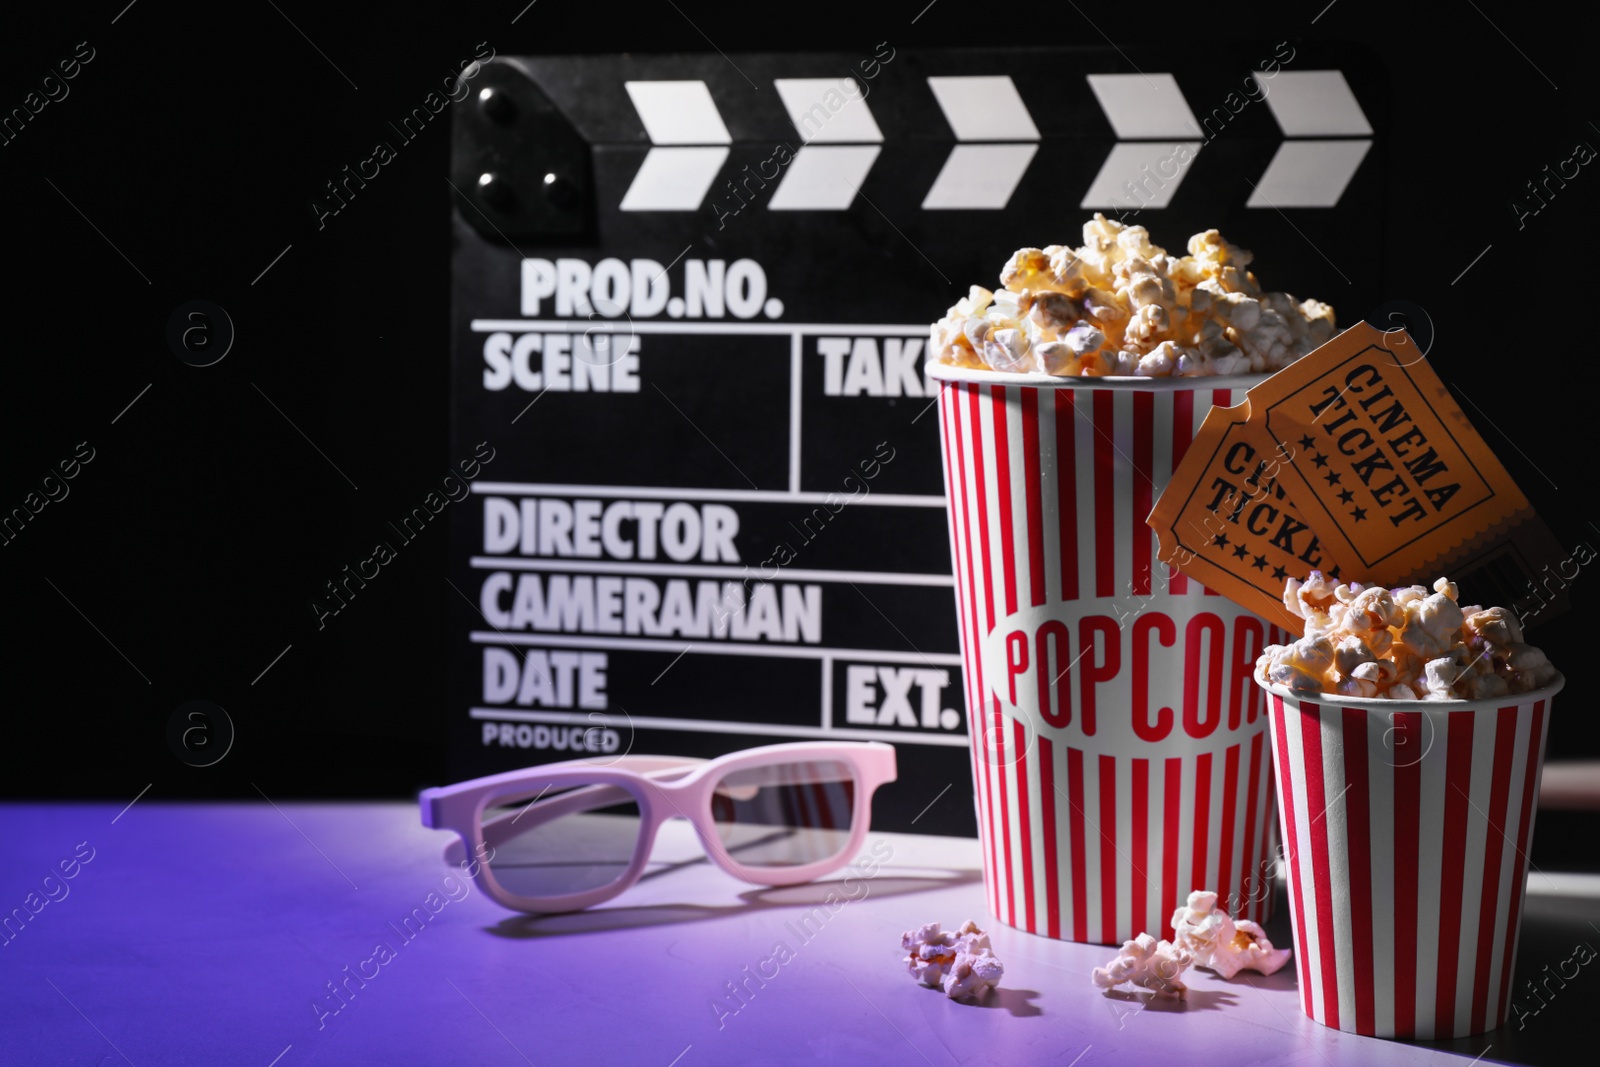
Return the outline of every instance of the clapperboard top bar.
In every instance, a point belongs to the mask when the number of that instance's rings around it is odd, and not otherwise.
[[[1219,107],[1243,137],[1369,136],[1386,115],[1376,70],[1362,53],[1340,49],[1337,56],[1297,42],[1210,50],[1202,60],[1191,51],[1129,52],[1138,69],[1112,48],[929,50],[891,49],[851,53],[633,55],[514,57],[591,144],[709,144],[797,137],[797,118],[842,78],[854,78],[865,91],[859,105],[871,118],[848,116],[835,133],[823,127],[815,143],[917,139],[952,141],[1021,141],[1045,138],[1154,139],[1202,135],[1201,119],[1211,117],[1211,132],[1219,132]],[[629,83],[688,82],[678,98],[629,90]],[[1267,108],[1227,106],[1228,93],[1254,97]],[[684,113],[668,117],[655,108],[668,100]],[[1260,76],[1266,91],[1243,84],[1248,76]]]
[[[629,212],[700,211],[727,180],[730,145],[765,144],[782,155],[768,170],[779,182],[765,206],[772,211],[846,210],[884,151],[907,142],[955,142],[917,206],[924,210],[1005,209],[1023,182],[1061,180],[1061,167],[1041,167],[1040,147],[1052,141],[1071,142],[1098,165],[1063,190],[1082,209],[1117,211],[1168,208],[1203,149],[1219,139],[1275,143],[1266,167],[1230,176],[1252,209],[1335,208],[1366,156],[1383,117],[1381,79],[1361,54],[1323,55],[1310,46],[1285,41],[1192,54],[1104,48],[914,51],[884,42],[861,54],[526,57],[505,60],[533,82],[588,146],[647,149],[616,207]]]

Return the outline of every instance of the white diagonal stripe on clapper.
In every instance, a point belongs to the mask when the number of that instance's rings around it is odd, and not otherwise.
[[[1372,144],[1371,140],[1294,140],[1282,142],[1247,200],[1246,207],[1254,209],[1325,208],[1336,206],[1344,191],[1360,166]]]
[[[694,211],[698,209],[731,151],[726,147],[656,147],[650,149],[618,207],[624,211]]]
[[[704,81],[696,80],[628,81],[623,84],[653,145],[714,145],[731,143],[731,137]]]
[[[921,204],[923,210],[978,209],[1000,209],[1006,206],[1037,150],[1037,144],[957,144],[952,150]]]
[[[1038,141],[1041,135],[1010,77],[1006,75],[992,76],[930,76],[926,81],[958,142]]]
[[[849,208],[881,150],[881,145],[806,146],[800,149],[791,161],[767,205],[769,210],[843,210]]]

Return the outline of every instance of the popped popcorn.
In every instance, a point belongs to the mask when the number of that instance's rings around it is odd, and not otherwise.
[[[1270,976],[1283,967],[1289,958],[1289,949],[1275,949],[1259,924],[1249,920],[1234,920],[1226,912],[1216,907],[1217,893],[1209,891],[1190,892],[1186,905],[1176,908],[1171,921],[1175,931],[1174,945],[1192,954],[1196,966],[1208,967],[1229,980],[1243,969],[1252,969]]]
[[[1243,969],[1253,969],[1264,975],[1274,974],[1286,964],[1291,950],[1275,948],[1260,925],[1252,920],[1234,920],[1235,931],[1233,938],[1221,944],[1213,956],[1210,966],[1221,978],[1230,979]]]
[[[1124,943],[1118,955],[1104,967],[1094,969],[1091,976],[1096,987],[1110,989],[1125,982],[1153,990],[1160,994],[1184,1000],[1187,990],[1179,975],[1195,962],[1192,953],[1165,940],[1159,940],[1146,933]]]
[[[1171,922],[1175,930],[1173,944],[1193,954],[1195,965],[1207,966],[1218,943],[1231,937],[1233,925],[1226,911],[1217,908],[1217,893],[1209,891],[1195,891],[1188,895],[1187,902],[1174,911]]]
[[[991,952],[977,955],[959,954],[944,982],[945,994],[951,999],[980,996],[986,989],[995,988],[1003,974],[1003,966]]]
[[[1334,337],[1334,310],[1325,303],[1262,290],[1248,267],[1254,256],[1209,230],[1189,238],[1187,256],[1173,256],[1151,242],[1144,226],[1128,226],[1097,214],[1083,228],[1083,247],[1022,248],[1013,254],[1000,274],[1001,289],[992,291],[976,285],[931,327],[930,351],[942,362],[969,368],[1073,376],[1198,377],[1276,371]]]
[[[1430,589],[1421,585],[1392,589],[1337,582],[1317,570],[1303,580],[1287,579],[1283,601],[1288,610],[1305,620],[1304,636],[1290,644],[1268,646],[1257,660],[1256,675],[1261,682],[1300,692],[1332,692],[1343,696],[1417,700],[1483,699],[1536,690],[1554,681],[1558,673],[1541,651],[1522,642],[1523,632],[1514,614],[1501,607],[1460,606],[1458,586],[1441,576]]]
[[[901,945],[908,954],[903,961],[912,977],[922,984],[935,988],[942,988],[950,999],[981,995],[985,989],[996,987],[1005,970],[993,951],[988,935],[969,919],[954,933],[941,931],[939,923],[932,923],[902,934]]]

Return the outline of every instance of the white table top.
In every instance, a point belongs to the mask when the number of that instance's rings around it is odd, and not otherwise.
[[[691,860],[649,876],[610,904],[577,915],[534,917],[504,911],[477,890],[449,900],[441,851],[448,835],[422,828],[412,804],[169,804],[143,800],[119,816],[117,804],[0,805],[7,850],[0,904],[20,908],[59,860],[87,841],[95,857],[0,948],[6,1021],[0,1063],[165,1064],[643,1064],[652,1067],[787,1063],[1364,1064],[1566,1063],[1594,1058],[1584,1029],[1600,977],[1586,969],[1525,1020],[1480,1037],[1426,1045],[1362,1038],[1329,1030],[1302,1015],[1293,964],[1269,978],[1247,972],[1232,982],[1191,970],[1187,1002],[1093,988],[1088,974],[1114,951],[1036,937],[988,920],[976,840],[873,833],[868,846],[893,852],[873,878],[772,890],[742,884],[667,840],[656,857]],[[910,979],[900,964],[899,932],[932,920],[954,926],[971,917],[987,928],[1006,970],[1003,988],[980,1004],[954,1002]],[[1568,957],[1577,941],[1600,943],[1600,876],[1535,873],[1530,876],[1518,981]],[[781,940],[793,956],[749,982],[744,1002],[726,1000],[727,986],[759,972]],[[398,927],[432,892],[445,902],[407,940]],[[1290,945],[1282,899],[1269,933]],[[329,982],[346,982],[347,1001],[326,1000]],[[369,964],[380,941],[392,948],[388,963]]]

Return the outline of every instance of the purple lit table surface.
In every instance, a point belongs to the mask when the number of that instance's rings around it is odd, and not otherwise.
[[[888,857],[873,875],[785,889],[752,888],[697,858],[691,835],[664,832],[646,879],[608,905],[575,915],[534,917],[508,912],[454,880],[441,854],[449,835],[421,827],[415,806],[401,803],[167,804],[147,798],[120,812],[117,804],[0,805],[5,860],[0,873],[0,912],[13,917],[0,940],[0,1064],[173,1065],[432,1064],[504,1065],[903,1064],[1430,1064],[1595,1062],[1591,1034],[1600,973],[1589,966],[1564,982],[1548,980],[1581,942],[1600,944],[1600,876],[1536,872],[1530,876],[1516,987],[1528,1014],[1487,1035],[1438,1044],[1386,1041],[1333,1032],[1302,1015],[1293,964],[1268,979],[1249,972],[1234,982],[1192,971],[1187,1003],[1092,988],[1089,972],[1114,954],[1106,947],[1051,941],[989,921],[975,840],[873,833],[867,845]],[[899,964],[899,932],[932,920],[954,925],[969,917],[986,926],[1006,970],[1002,989],[979,1004],[954,1002],[912,981]],[[1291,942],[1282,896],[1269,931],[1280,946]],[[1527,977],[1544,978],[1542,1003],[1524,991]],[[61,860],[76,876],[59,880]]]

